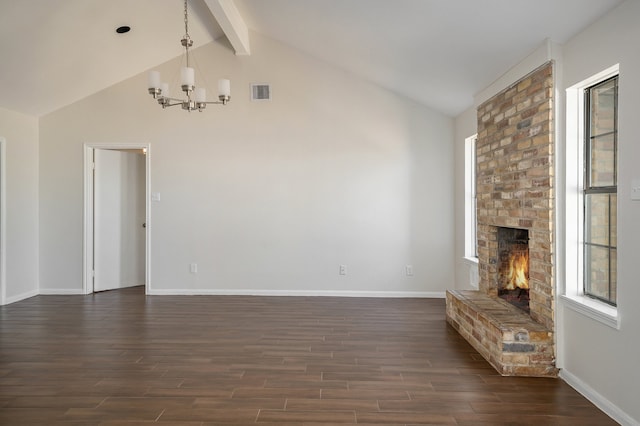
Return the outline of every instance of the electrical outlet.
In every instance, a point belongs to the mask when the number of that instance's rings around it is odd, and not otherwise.
[[[407,265],[406,264],[405,269],[406,276],[413,276],[413,266],[411,265]]]
[[[345,265],[340,265],[339,268],[339,274],[342,275],[347,275],[347,266]]]
[[[196,274],[197,272],[197,264],[195,263],[191,263],[190,266],[190,271],[192,274]]]

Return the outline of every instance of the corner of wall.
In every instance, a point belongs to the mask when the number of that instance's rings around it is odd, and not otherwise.
[[[474,97],[474,106],[476,108],[484,102],[492,97],[537,68],[548,61],[553,60],[555,55],[559,48],[558,44],[554,43],[549,39],[545,39],[536,49],[508,70],[487,87],[479,92]]]
[[[0,108],[0,127],[6,140],[3,160],[6,166],[3,178],[5,206],[11,206],[4,216],[6,245],[3,251],[6,261],[2,273],[5,279],[3,291],[4,303],[11,303],[37,294],[39,289],[38,274],[38,253],[39,249],[38,228],[38,199],[39,195],[38,174],[38,149],[39,141],[38,118],[18,112]]]

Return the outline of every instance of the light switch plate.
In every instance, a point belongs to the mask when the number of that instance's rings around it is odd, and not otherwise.
[[[413,266],[411,265],[406,265],[405,268],[405,272],[406,276],[413,276],[414,274],[413,270]]]
[[[347,275],[347,266],[345,265],[339,265],[339,275]]]
[[[154,201],[159,202],[161,199],[160,193],[158,192],[152,192],[151,196],[151,200]]]

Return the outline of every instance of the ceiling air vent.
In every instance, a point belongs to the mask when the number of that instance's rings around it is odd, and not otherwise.
[[[265,83],[260,83],[256,84],[251,84],[251,101],[271,101],[271,94],[270,85]]]

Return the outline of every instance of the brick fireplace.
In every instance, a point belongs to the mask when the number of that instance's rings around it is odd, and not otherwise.
[[[556,376],[554,338],[554,267],[553,263],[554,213],[553,163],[554,157],[553,98],[553,62],[548,62],[479,106],[478,111],[478,137],[476,146],[477,216],[478,261],[480,278],[479,291],[447,291],[447,319],[502,375],[545,376]],[[526,268],[526,270],[514,272],[516,281],[526,280],[526,285],[510,285],[509,297],[502,297],[505,277],[512,273],[504,270],[514,266]],[[504,245],[498,235],[506,233],[516,239],[516,257],[504,259]],[[524,297],[515,303],[511,298]],[[526,249],[526,267],[523,262]],[[526,292],[526,308],[524,298]]]

